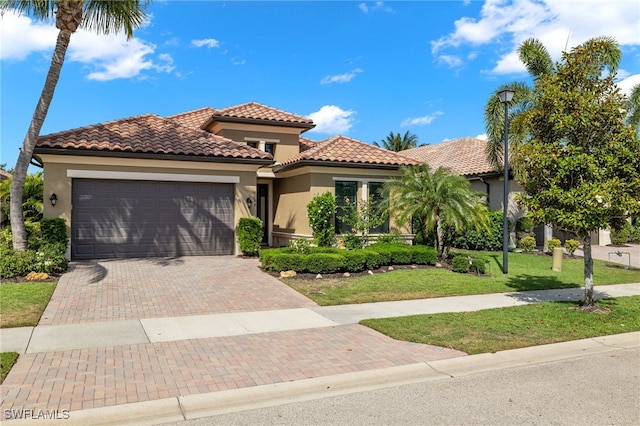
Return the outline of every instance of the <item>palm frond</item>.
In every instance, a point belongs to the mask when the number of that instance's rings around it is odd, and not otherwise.
[[[530,38],[523,42],[518,49],[519,58],[525,65],[529,73],[535,78],[552,73],[554,69],[552,59],[546,47],[538,39]]]

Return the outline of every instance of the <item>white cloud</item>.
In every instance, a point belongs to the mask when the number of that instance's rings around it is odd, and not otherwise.
[[[7,11],[0,19],[0,59],[5,60],[24,60],[30,53],[45,51],[49,53],[54,49],[58,31],[51,23],[37,22],[33,22],[30,18],[23,16],[18,16]]]
[[[376,1],[370,6],[366,3],[362,3],[358,4],[358,8],[363,12],[366,13],[378,11],[387,12],[393,12],[393,9],[385,4],[384,2],[380,1]]]
[[[344,83],[351,81],[358,74],[363,72],[363,69],[357,68],[352,71],[347,73],[336,75],[332,75],[326,76],[321,80],[321,84]]]
[[[497,74],[502,74],[526,71],[517,56],[517,48],[525,40],[532,37],[540,40],[548,49],[554,60],[558,60],[562,52],[591,38],[603,35],[613,36],[622,46],[634,46],[640,45],[638,34],[638,22],[640,22],[640,9],[634,1],[583,0],[579,2],[563,0],[486,0],[478,17],[463,17],[454,22],[455,31],[431,42],[432,53],[440,62],[440,55],[449,54],[450,49],[455,50],[470,46],[474,48],[491,43],[498,42],[503,43],[505,47],[491,72]]]
[[[640,74],[630,75],[625,72],[628,76],[622,80],[617,82],[617,85],[624,94],[629,95],[634,86],[640,84]]]
[[[401,124],[402,127],[410,126],[415,125],[419,126],[424,125],[428,125],[432,123],[437,117],[443,115],[442,111],[437,111],[432,114],[420,117],[412,118],[408,118],[404,120]]]
[[[344,110],[337,106],[333,105],[326,105],[321,107],[319,111],[307,115],[315,122],[316,126],[312,131],[326,134],[342,134],[347,132],[352,126],[356,112],[351,110]]]
[[[488,140],[488,135],[485,133],[481,134],[480,134],[475,137],[477,139],[484,140]]]
[[[458,68],[464,65],[464,63],[460,57],[453,55],[441,55],[439,56],[438,57],[438,62],[442,64],[444,64],[451,68]]]
[[[72,37],[65,60],[85,64],[89,70],[88,79],[103,81],[121,78],[128,78],[139,77],[144,70],[153,70],[157,72],[170,72],[174,69],[172,56],[166,54],[160,54],[157,59],[152,57],[156,49],[156,45],[134,37],[128,41],[123,33],[119,34],[101,35],[79,29]],[[55,46],[58,31],[52,23],[44,23],[33,21],[27,17],[7,13],[1,18],[2,26],[0,33],[2,46],[1,59],[25,60],[31,53],[42,52],[51,55]]]
[[[219,41],[215,39],[211,38],[207,39],[197,39],[191,40],[191,44],[195,46],[196,47],[202,47],[215,48],[219,47]]]

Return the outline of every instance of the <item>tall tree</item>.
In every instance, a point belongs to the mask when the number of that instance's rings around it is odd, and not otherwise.
[[[590,40],[564,54],[554,73],[544,75],[536,80],[531,108],[523,114],[522,125],[526,136],[516,147],[513,161],[520,173],[520,182],[524,189],[519,201],[527,207],[530,216],[538,223],[550,224],[559,229],[575,233],[582,241],[584,249],[584,272],[585,292],[584,305],[593,306],[593,266],[590,235],[596,230],[609,227],[622,218],[640,212],[640,141],[636,130],[625,123],[627,100],[614,84],[615,73],[611,72],[610,59],[606,54],[610,46],[610,40],[601,38]]]
[[[640,132],[640,84],[638,84],[633,87],[628,99],[626,107],[627,111],[627,123],[630,125],[636,127]]]
[[[418,146],[418,136],[407,131],[403,136],[399,133],[390,132],[386,137],[386,138],[379,143],[374,141],[373,144],[375,146],[381,147],[388,150],[397,152],[408,149],[415,148]]]
[[[433,172],[429,165],[425,164],[420,166],[402,168],[402,177],[390,180],[385,183],[384,191],[387,196],[390,213],[397,213],[396,219],[401,226],[411,222],[413,218],[419,218],[425,234],[435,229],[436,240],[435,245],[439,257],[446,257],[448,248],[445,242],[445,224],[453,227],[458,231],[467,226],[487,227],[488,223],[487,207],[480,201],[480,194],[471,189],[469,181],[465,178],[451,173],[442,166]]]
[[[504,143],[503,139],[504,131],[504,108],[497,95],[500,88],[496,88],[489,98],[485,107],[484,117],[488,138],[486,152],[489,160],[497,170],[502,171],[503,165]],[[519,58],[525,65],[534,82],[541,78],[556,73],[558,70],[545,46],[538,40],[533,38],[523,41],[518,50]],[[535,96],[533,88],[523,82],[515,82],[509,85],[516,90],[509,111],[510,133],[510,141],[523,140],[525,129],[522,124],[523,114],[531,108]],[[612,72],[616,71],[621,59],[621,51],[617,42],[612,37],[599,37],[586,41],[584,45],[595,42],[600,50],[596,53],[601,61]],[[510,155],[516,146],[510,143]]]
[[[129,39],[133,36],[133,31],[143,23],[146,17],[144,10],[150,0],[124,0],[118,1],[96,0],[0,0],[0,12],[12,10],[20,14],[26,14],[41,20],[55,19],[56,27],[59,31],[51,62],[42,91],[21,148],[13,173],[11,188],[10,215],[13,237],[14,250],[23,251],[27,249],[27,239],[21,202],[28,168],[32,158],[36,142],[45,119],[55,91],[71,36],[79,28],[85,28],[101,34],[117,33],[123,30]]]

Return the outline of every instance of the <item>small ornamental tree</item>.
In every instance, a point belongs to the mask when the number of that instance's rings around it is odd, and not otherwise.
[[[344,214],[341,220],[352,228],[353,232],[359,235],[362,248],[366,247],[369,231],[385,223],[389,214],[384,209],[377,206],[378,203],[373,202],[370,200],[355,203],[347,201],[343,207]]]
[[[316,196],[307,204],[307,214],[316,244],[320,247],[330,247],[334,244],[335,236],[334,219],[337,207],[334,195],[329,192],[324,193]]]
[[[640,211],[640,143],[636,129],[625,124],[625,108],[626,100],[614,83],[615,73],[607,72],[607,47],[612,39],[602,38],[591,40],[563,54],[562,61],[557,66],[557,72],[537,78],[535,85],[533,107],[526,113],[524,137],[515,141],[515,160],[518,179],[524,190],[520,198],[535,223],[551,224],[558,229],[573,232],[582,241],[584,254],[585,306],[593,306],[593,265],[590,234],[600,228],[606,228],[619,219]]]

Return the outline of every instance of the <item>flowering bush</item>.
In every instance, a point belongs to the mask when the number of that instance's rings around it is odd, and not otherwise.
[[[332,247],[335,237],[334,218],[336,211],[336,205],[335,198],[329,191],[325,193],[315,196],[307,206],[307,214],[316,244],[320,247]]]

